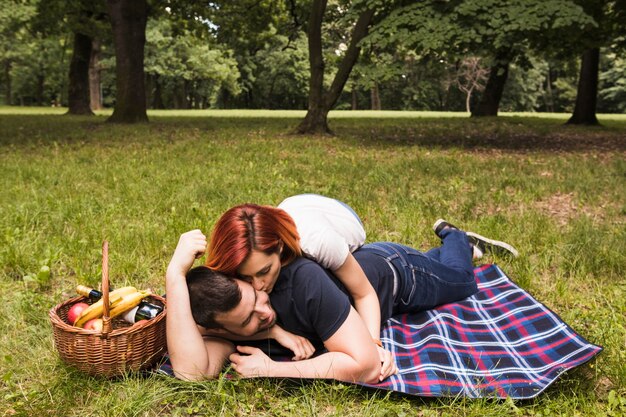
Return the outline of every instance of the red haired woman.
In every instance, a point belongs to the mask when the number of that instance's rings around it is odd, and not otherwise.
[[[379,347],[381,358],[388,356],[382,349],[380,339],[380,308],[377,294],[351,253],[364,244],[365,232],[359,217],[349,206],[335,199],[313,194],[305,194],[287,198],[277,207],[245,204],[234,207],[225,212],[215,225],[209,246],[206,265],[210,268],[227,274],[237,276],[250,282],[256,290],[271,292],[278,279],[281,268],[300,256],[311,258],[327,269],[331,270],[347,289],[354,301],[354,305],[367,327],[374,341]]]

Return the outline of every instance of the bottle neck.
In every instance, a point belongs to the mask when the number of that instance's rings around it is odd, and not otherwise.
[[[97,290],[86,286],[80,285],[79,284],[76,288],[76,292],[80,295],[87,297],[95,301],[100,299],[102,296],[102,292],[101,292]]]

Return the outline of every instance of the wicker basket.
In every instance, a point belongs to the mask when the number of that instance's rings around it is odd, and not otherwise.
[[[110,377],[118,376],[128,372],[146,369],[154,365],[166,351],[165,299],[157,295],[148,296],[150,302],[164,306],[163,312],[153,319],[140,321],[131,325],[117,318],[112,321],[109,316],[108,244],[105,240],[103,244],[102,279],[102,290],[104,307],[102,332],[75,327],[67,323],[67,313],[71,306],[78,302],[91,302],[87,297],[76,297],[59,304],[50,310],[49,315],[53,330],[55,345],[63,361],[91,375]]]

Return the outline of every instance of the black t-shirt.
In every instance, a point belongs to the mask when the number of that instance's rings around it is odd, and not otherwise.
[[[299,258],[282,268],[276,284],[270,296],[270,300],[278,316],[280,325],[286,330],[307,338],[318,348],[323,346],[323,342],[332,336],[344,323],[349,313],[351,302],[346,289],[330,272],[311,260],[304,258]],[[381,306],[381,322],[385,321],[390,317],[392,308],[393,272],[385,260],[376,254],[358,251],[353,254],[361,266],[378,295]]]

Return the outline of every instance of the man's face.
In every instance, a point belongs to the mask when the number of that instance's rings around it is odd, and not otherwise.
[[[230,311],[225,313],[218,313],[215,318],[218,323],[222,325],[225,329],[235,334],[242,336],[251,336],[274,325],[277,319],[276,314],[270,304],[268,294],[262,291],[256,291],[250,284],[238,279],[234,280],[239,287],[242,297],[240,303]]]

